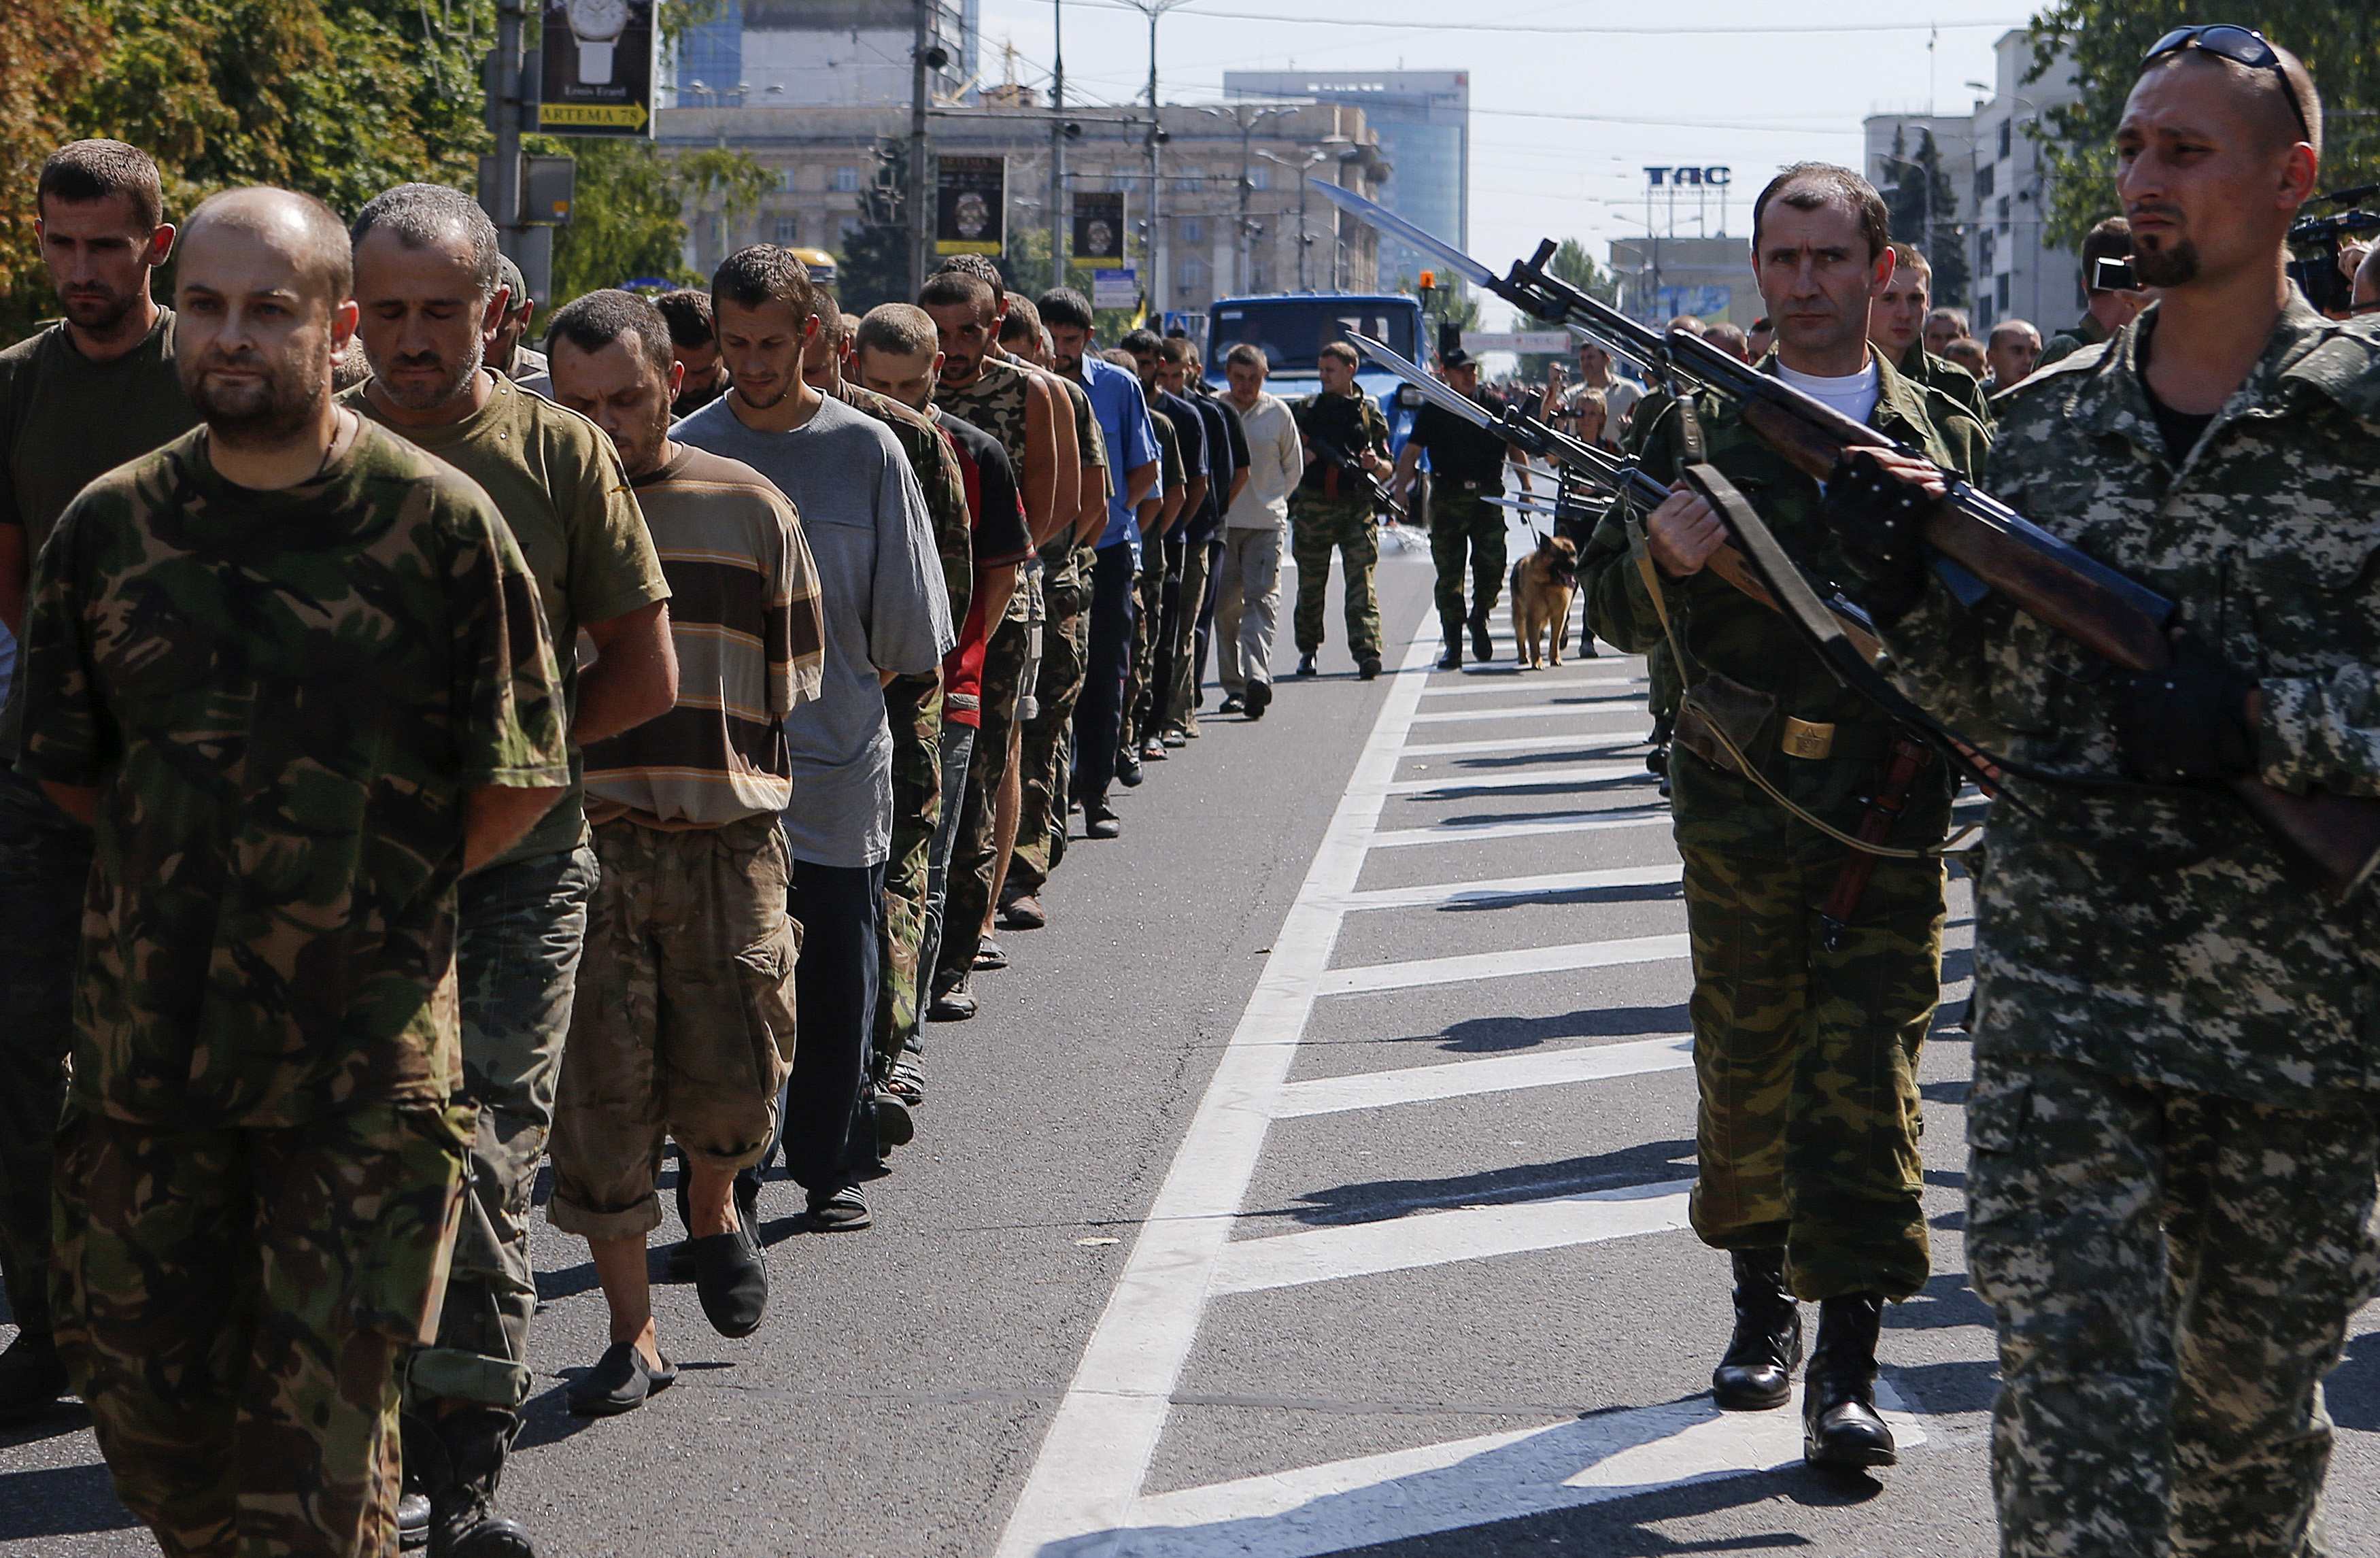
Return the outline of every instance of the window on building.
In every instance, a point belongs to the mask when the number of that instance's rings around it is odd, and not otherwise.
[[[1977,168],[1974,176],[1975,196],[1978,205],[1992,197],[1996,189],[1996,164],[1985,164]]]
[[[2010,156],[2012,144],[2012,121],[2005,119],[1998,125],[1998,157],[2004,159]]]
[[[2004,310],[2010,306],[2011,276],[2010,273],[2003,273],[1995,277],[1994,299],[1998,310]]]
[[[838,166],[833,169],[831,177],[831,187],[835,192],[853,193],[858,191],[860,185],[860,171],[855,166]]]
[[[1207,239],[1204,221],[1197,217],[1189,217],[1183,220],[1181,226],[1181,237],[1183,241],[1194,244],[1202,243]]]
[[[780,247],[792,247],[799,242],[799,221],[796,215],[779,215],[773,219],[771,242]]]
[[[776,190],[781,193],[793,193],[795,189],[796,169],[789,165],[776,169]]]
[[[1251,189],[1257,191],[1265,191],[1270,188],[1269,168],[1260,165],[1255,165],[1250,168],[1248,175],[1248,183]]]
[[[1187,256],[1177,266],[1177,289],[1186,293],[1203,293],[1208,283],[1208,268],[1205,261],[1196,256]]]
[[[2010,220],[2010,198],[2004,195],[1999,197],[1997,205],[1997,219],[2003,227],[2007,226]]]

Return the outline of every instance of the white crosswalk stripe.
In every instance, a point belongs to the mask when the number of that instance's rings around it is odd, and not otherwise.
[[[1690,1180],[1609,1174],[1536,1185],[1489,1177],[1439,1196],[1354,1202],[1283,1233],[1270,1212],[1256,1236],[1234,1236],[1260,1154],[1300,1154],[1305,1134],[1355,1121],[1391,1157],[1396,1126],[1473,1101],[1551,1096],[1689,1070],[1694,1059],[1688,1034],[1624,1027],[1587,1041],[1292,1079],[1309,1023],[1358,996],[1419,1000],[1442,991],[1492,1012],[1537,992],[1592,988],[1576,975],[1609,969],[1653,1009],[1685,998],[1687,953],[1675,853],[1644,863],[1465,878],[1461,850],[1506,848],[1536,838],[1607,835],[1613,844],[1560,846],[1563,861],[1638,846],[1670,821],[1642,763],[1645,680],[1636,659],[1523,676],[1476,670],[1432,681],[1434,631],[1410,645],[1323,842],[1062,1400],[998,1549],[1000,1558],[1323,1554],[1590,1504],[1654,1488],[1757,1472],[1799,1461],[1798,1412],[1725,1416],[1697,1396],[1157,1492],[1143,1490],[1208,1308],[1362,1284],[1405,1273],[1534,1257],[1593,1260],[1596,1247],[1676,1238],[1687,1228]],[[1597,938],[1545,943],[1541,920],[1519,935],[1492,933],[1500,911],[1605,913],[1626,911]],[[1398,916],[1463,913],[1465,925],[1492,931],[1440,951]],[[1401,929],[1364,937],[1368,960],[1340,961],[1334,951],[1348,924]],[[1430,881],[1360,885],[1368,870],[1429,860]],[[1527,734],[1415,740],[1502,722],[1531,726]],[[1918,1421],[1889,1403],[1903,1448],[1925,1442]],[[1427,954],[1380,960],[1381,947]]]

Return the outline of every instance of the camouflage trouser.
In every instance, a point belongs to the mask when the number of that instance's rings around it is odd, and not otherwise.
[[[892,736],[892,833],[886,872],[884,932],[880,938],[879,992],[874,1024],[871,1074],[880,1077],[901,1048],[903,1036],[914,1030],[920,1002],[918,959],[925,931],[929,856],[941,819],[941,685],[939,672],[922,677],[897,677],[883,688]]]
[[[1698,1178],[1691,1200],[1692,1223],[1705,1243],[1720,1249],[1785,1248],[1789,1285],[1805,1300],[1874,1289],[1897,1299],[1917,1292],[1931,1274],[1926,1224],[1923,1213],[1916,1061],[1938,996],[1944,875],[1939,863],[1879,859],[1840,951],[1823,945],[1818,909],[1835,883],[1839,862],[1806,865],[1753,859],[1734,851],[1681,846],[1694,978],[1690,1007],[1699,1092]]]
[[[1088,578],[1080,555],[1071,561],[1062,582],[1054,586],[1045,575],[1045,596],[1048,605],[1036,718],[1026,725],[1023,756],[1023,798],[1015,847],[1006,882],[1010,895],[1039,894],[1053,865],[1052,834],[1064,827],[1069,801],[1071,763],[1067,739],[1087,676],[1089,642]]]
[[[1218,542],[1202,540],[1188,544],[1184,554],[1168,688],[1163,689],[1165,703],[1159,728],[1196,729],[1195,702],[1200,667],[1196,649],[1197,624],[1206,608],[1212,562],[1220,548]]]
[[[476,1112],[462,1219],[434,1344],[416,1351],[407,1362],[407,1403],[434,1398],[516,1408],[527,1398],[533,1379],[527,1358],[527,1333],[538,1299],[528,1245],[531,1196],[549,1132],[597,867],[591,846],[489,867],[462,879],[459,896],[457,955],[465,1087],[455,1102]]]
[[[1500,599],[1507,564],[1507,529],[1503,511],[1486,503],[1483,498],[1447,484],[1441,484],[1434,493],[1428,530],[1436,578],[1434,598],[1443,634],[1449,643],[1456,642],[1468,617],[1487,617]],[[1470,606],[1466,615],[1463,585],[1467,559],[1470,580]]]
[[[1135,753],[1141,741],[1157,729],[1151,710],[1144,705],[1153,690],[1164,579],[1162,543],[1151,542],[1135,583],[1138,607],[1135,616],[1131,656],[1125,677],[1121,714],[1120,747],[1123,752]]]
[[[1317,652],[1325,641],[1325,605],[1331,552],[1338,550],[1344,577],[1344,615],[1350,654],[1358,660],[1380,655],[1381,627],[1375,579],[1379,543],[1378,527],[1368,507],[1361,505],[1293,500],[1291,525],[1292,553],[1298,573],[1293,628],[1300,653]]]
[[[796,1046],[795,985],[801,931],[787,915],[790,864],[777,814],[769,813],[711,827],[662,830],[619,818],[594,829],[601,876],[589,907],[587,950],[558,1087],[551,1151],[554,1185],[547,1218],[556,1229],[593,1240],[643,1237],[662,1222],[655,1183],[666,1140],[674,1139],[686,1157],[731,1173],[759,1161],[777,1128],[779,1100]]]
[[[2380,1288],[2380,1246],[2373,1232],[2380,1120],[2368,1095],[2315,1110],[2277,1109],[2130,1081],[2046,1056],[2007,1053],[1980,1036],[1969,1108],[1968,1258],[1975,1290],[1997,1313],[2002,1384],[1996,1403],[1992,1460],[2003,1552],[2010,1558],[2291,1558],[2325,1552],[2317,1508],[2333,1441],[2319,1381],[2338,1360],[2350,1315]]]
[[[1682,702],[1683,687],[1667,643],[1656,643],[1646,656],[1648,685],[1648,711],[1656,720],[1674,720]]]
[[[456,1222],[468,1111],[363,1105],[296,1128],[162,1130],[73,1111],[58,1133],[55,1298],[57,1342],[125,1505],[150,1526],[168,1558],[261,1558],[283,1554],[394,1554],[398,1486],[398,1363],[435,1313]]]
[[[996,806],[1006,773],[1028,653],[1028,622],[1012,615],[997,624],[986,645],[979,703],[980,712],[944,886],[935,968],[929,976],[938,988],[947,986],[972,969],[997,872]]]
[[[0,937],[0,1264],[12,1318],[23,1331],[40,1335],[50,1331],[48,1296],[51,1247],[51,1190],[55,1137],[65,1096],[84,885],[91,867],[92,834],[6,778],[0,777],[0,919],[7,928]]]

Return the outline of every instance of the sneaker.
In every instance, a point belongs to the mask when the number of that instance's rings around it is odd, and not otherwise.
[[[812,1229],[820,1232],[844,1232],[863,1230],[872,1225],[872,1217],[858,1187],[845,1186],[828,1194],[811,1198],[807,1208]]]
[[[978,1014],[978,1002],[967,988],[965,980],[962,980],[932,994],[928,1012],[929,1020],[934,1022],[951,1022],[970,1020]]]
[[[1293,673],[1294,676],[1301,678],[1309,678],[1318,675],[1317,651],[1307,651],[1303,653]]]
[[[1092,839],[1106,840],[1117,838],[1121,834],[1120,821],[1113,811],[1102,806],[1094,809],[1086,809],[1086,836]]]
[[[879,1157],[883,1157],[895,1148],[907,1145],[916,1138],[914,1120],[907,1101],[889,1086],[880,1083],[873,1089],[872,1100]]]
[[[1357,664],[1359,679],[1366,681],[1376,679],[1382,670],[1382,660],[1374,654],[1359,658]]]
[[[1245,706],[1242,694],[1231,693],[1225,695],[1218,710],[1219,714],[1230,714],[1243,712]]]
[[[1247,719],[1254,721],[1262,717],[1272,698],[1272,689],[1270,682],[1250,682],[1245,692],[1245,712]]]
[[[1045,928],[1048,915],[1036,895],[1020,894],[1005,901],[999,909],[998,921],[1005,929],[1026,931]]]
[[[646,1362],[640,1350],[631,1342],[612,1343],[593,1368],[571,1382],[565,1392],[566,1406],[575,1415],[594,1417],[621,1415],[640,1408],[650,1397],[674,1382],[677,1369],[663,1357],[658,1369]],[[717,1235],[732,1239],[736,1235]]]
[[[1115,780],[1128,787],[1136,787],[1143,783],[1145,776],[1140,758],[1135,751],[1128,749],[1120,753],[1115,772]]]

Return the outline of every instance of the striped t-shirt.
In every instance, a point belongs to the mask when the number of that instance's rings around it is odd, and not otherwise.
[[[638,822],[674,828],[712,827],[785,809],[792,782],[782,718],[795,705],[818,696],[825,658],[819,578],[794,508],[777,486],[743,463],[679,443],[666,465],[634,481],[635,493],[671,590],[671,626],[679,670],[678,700],[669,712],[634,729],[584,749],[590,816],[600,822],[625,814]]]

